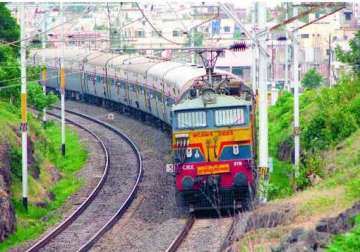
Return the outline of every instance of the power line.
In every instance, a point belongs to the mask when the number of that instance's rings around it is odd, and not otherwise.
[[[141,13],[144,18],[149,24],[152,28],[158,35],[160,37],[161,37],[167,41],[173,44],[180,45],[187,45],[184,43],[179,43],[170,39],[166,38],[168,37],[163,36],[161,32],[157,30],[157,29],[151,22],[145,14],[143,10],[142,10],[137,2],[136,1],[136,5],[138,9]]]
[[[64,25],[68,23],[72,23],[72,22],[86,14],[87,14],[91,11],[90,6],[89,6],[86,11],[77,17],[73,18],[68,21],[61,23],[47,30],[39,32],[35,34],[28,37],[26,37],[23,39],[19,39],[19,40],[6,43],[2,43],[1,45],[7,45],[9,46],[14,45],[20,47],[17,45],[14,44],[16,44],[23,41],[26,41],[39,35],[46,33]]]

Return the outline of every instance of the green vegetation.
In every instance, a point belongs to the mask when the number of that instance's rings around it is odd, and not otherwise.
[[[82,181],[75,174],[83,165],[87,158],[87,153],[84,146],[80,143],[77,134],[67,128],[67,146],[68,150],[66,158],[63,158],[60,152],[60,129],[58,125],[54,123],[48,123],[44,129],[39,121],[29,115],[30,144],[33,154],[29,169],[29,197],[30,205],[27,213],[23,208],[21,202],[21,147],[19,144],[19,137],[14,130],[20,123],[20,118],[18,109],[11,105],[0,101],[0,126],[3,130],[0,133],[0,142],[8,144],[10,149],[11,187],[13,201],[16,211],[17,224],[16,231],[0,244],[0,251],[6,250],[26,240],[35,238],[41,234],[44,230],[58,221],[60,217],[58,213],[54,210],[60,207],[68,197],[80,188]],[[53,174],[56,173],[62,178],[56,182]],[[42,203],[41,208],[37,203]],[[52,195],[50,200],[49,193]]]
[[[308,89],[300,96],[300,106],[301,144],[302,148],[301,159],[300,175],[295,181],[293,177],[292,159],[293,145],[293,129],[292,125],[293,115],[293,96],[289,93],[284,93],[279,99],[276,105],[270,108],[269,113],[269,149],[270,155],[274,157],[274,171],[271,176],[269,192],[270,198],[279,198],[287,196],[291,194],[296,190],[303,189],[312,183],[311,178],[326,178],[340,176],[337,172],[325,168],[323,155],[324,151],[332,149],[338,144],[356,132],[360,126],[360,78],[359,74],[360,44],[360,32],[358,32],[355,38],[350,41],[350,51],[345,52],[338,48],[336,49],[338,58],[344,62],[353,65],[354,75],[349,74],[338,81],[337,85],[333,88],[328,88]],[[319,76],[312,69],[303,80],[303,84],[308,87],[315,87],[313,83],[320,82]],[[355,165],[351,164],[344,174],[348,174]],[[352,178],[351,182],[360,185],[356,176]],[[360,191],[355,189],[354,194],[359,197]],[[352,159],[344,156],[344,160]],[[345,181],[339,181],[341,185]],[[355,153],[357,158],[360,154]]]
[[[322,76],[317,72],[315,68],[312,68],[305,74],[301,82],[304,88],[310,89],[317,88],[322,84]]]
[[[191,30],[188,35],[187,34],[188,38],[186,44],[188,46],[192,46],[192,42],[193,42],[195,47],[199,47],[203,46],[203,43],[204,37],[203,33],[196,31],[195,30],[192,34]]]
[[[5,3],[0,3],[0,40],[4,41],[9,42],[17,41],[19,39],[20,35],[20,30],[18,24],[17,24],[15,19],[11,16],[11,14],[9,10],[5,5]],[[19,44],[20,43],[16,43],[12,48],[15,52],[19,51],[17,50],[19,49],[15,46]],[[0,62],[4,62],[1,59],[0,57]]]
[[[5,82],[1,82],[2,81],[6,79],[14,79],[20,76],[20,71],[19,64],[16,58],[16,54],[12,48],[10,46],[0,45],[0,85],[1,86],[7,85],[7,83]]]
[[[353,39],[349,42],[350,49],[351,50],[347,51],[342,50],[339,46],[335,49],[336,55],[339,60],[350,65],[353,69],[354,73],[360,76],[360,31],[358,31]]]
[[[300,98],[301,146],[303,147],[302,154],[302,165],[300,171],[300,177],[296,182],[298,189],[303,189],[311,183],[310,176],[315,175],[323,178],[328,175],[323,169],[324,165],[321,156],[321,151],[329,149],[348,137],[356,131],[360,125],[360,79],[343,78],[333,89],[325,88],[305,91]],[[293,114],[293,96],[289,93],[284,93],[279,99],[276,105],[270,108],[269,113],[269,147],[270,155],[274,157],[274,171],[272,175],[270,186],[270,197],[273,198],[283,197],[289,195],[293,192],[292,167],[291,162],[291,156],[293,149],[292,122]]]
[[[327,175],[315,185],[298,192],[286,198],[273,200],[267,204],[267,208],[274,209],[280,206],[292,206],[291,209],[292,214],[289,215],[289,221],[282,225],[272,228],[264,228],[256,230],[247,234],[239,241],[240,251],[271,251],[270,246],[277,246],[282,239],[286,239],[295,227],[303,227],[307,229],[315,225],[323,218],[336,216],[360,200],[360,128],[357,131],[336,145],[321,153],[321,158],[323,161],[322,171]],[[360,251],[358,250],[352,250],[338,249],[343,247],[348,248],[345,244],[339,244],[336,250],[330,251]],[[276,168],[281,170],[281,166]]]
[[[27,212],[22,206],[21,183],[22,178],[21,153],[21,143],[19,127],[20,123],[20,70],[18,60],[19,43],[15,42],[19,39],[19,27],[4,3],[0,3],[0,41],[14,42],[12,45],[0,44],[0,146],[9,152],[11,179],[11,194],[16,213],[16,231],[0,244],[0,252],[29,239],[34,239],[50,226],[59,220],[60,214],[56,209],[63,205],[66,199],[81,187],[82,181],[76,176],[76,172],[82,167],[87,158],[87,153],[84,146],[80,144],[77,134],[67,128],[67,155],[64,159],[60,153],[60,130],[56,123],[49,123],[42,125],[32,114],[28,114],[29,135],[28,139],[29,199],[29,208]],[[28,93],[28,106],[40,110],[53,104],[58,100],[54,94],[44,95],[41,87],[36,81],[39,77],[40,67],[27,67]]]
[[[355,223],[356,223],[354,228],[351,232],[344,234],[336,236],[333,240],[329,246],[327,250],[329,252],[335,252],[340,251],[355,252],[360,251],[360,215],[358,215],[355,219]]]

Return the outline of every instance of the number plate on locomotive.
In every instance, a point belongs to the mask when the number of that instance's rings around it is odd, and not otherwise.
[[[213,165],[209,165],[199,166],[197,169],[197,174],[200,175],[216,174],[221,173],[225,173],[230,171],[230,167],[229,164],[217,164]]]

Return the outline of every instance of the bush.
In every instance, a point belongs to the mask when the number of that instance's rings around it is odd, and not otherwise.
[[[310,184],[308,177],[311,174],[315,174],[321,177],[323,174],[319,152],[337,144],[349,136],[357,130],[360,125],[360,79],[352,79],[347,77],[340,80],[335,88],[323,88],[310,90],[306,90],[300,97],[300,115],[302,158],[301,162],[300,175],[296,182],[301,190]],[[285,169],[291,172],[291,170],[285,167],[291,166],[291,160],[289,152],[293,153],[293,96],[289,93],[284,93],[279,99],[275,106],[269,108],[269,150],[270,154],[274,159],[274,172]],[[284,196],[284,190],[287,191],[291,186],[283,181],[285,174],[278,174],[272,174],[270,183],[272,184],[270,193],[273,198]]]
[[[20,179],[22,178],[22,156],[21,149],[14,147],[10,147],[9,151],[10,163],[10,169],[12,174],[16,177]]]
[[[312,68],[305,74],[301,82],[304,88],[308,88],[311,89],[316,88],[320,86],[322,82],[322,77],[317,71],[315,68]]]
[[[327,250],[329,252],[345,251],[352,252],[360,251],[360,215],[358,215],[355,219],[355,228],[350,232],[346,234],[337,235],[330,244]]]
[[[353,114],[358,125],[360,125],[360,95],[352,101],[349,108],[349,111]]]

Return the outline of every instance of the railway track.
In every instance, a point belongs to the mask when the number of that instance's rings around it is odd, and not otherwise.
[[[169,246],[165,252],[186,251],[225,251],[228,245],[228,241],[231,237],[233,233],[234,229],[235,221],[235,217],[211,218],[196,218],[195,214],[191,214],[188,218],[186,223],[181,231]]]
[[[141,148],[144,156],[145,178],[141,189],[137,198],[144,197],[144,201],[132,204],[132,206],[111,231],[107,232],[92,249],[92,251],[107,251],[111,250],[115,247],[120,251],[225,251],[229,244],[228,241],[232,237],[234,226],[234,217],[213,217],[199,216],[196,218],[192,215],[188,217],[181,215],[175,215],[176,206],[171,207],[170,204],[174,203],[172,196],[168,199],[162,195],[168,195],[169,190],[173,188],[173,182],[168,188],[164,186],[164,182],[170,179],[163,176],[163,167],[159,172],[155,164],[159,160],[153,160],[159,150],[162,159],[164,154],[163,150],[155,148],[156,152],[151,151],[147,148],[148,142],[143,142],[149,135],[153,136],[156,130],[151,127],[143,132],[144,128],[143,123],[130,118],[107,109],[77,102],[68,102],[68,106],[73,110],[83,113],[92,113],[92,115],[101,120],[109,120],[109,123],[133,136],[137,143]],[[154,194],[154,191],[160,183],[162,185],[158,193]],[[108,118],[109,113],[113,114],[114,119],[110,120]],[[159,143],[159,139],[155,137],[155,143]],[[166,136],[160,135],[162,140]],[[226,216],[232,216],[228,212]],[[168,216],[163,219],[164,214]],[[162,199],[158,202],[156,199]],[[118,236],[119,232],[123,234]],[[162,211],[161,215],[157,214]],[[168,215],[171,211],[172,215]],[[153,181],[153,178],[158,178]]]
[[[195,222],[195,215],[191,214],[188,219],[183,229],[173,241],[167,249],[166,252],[173,252],[177,251],[180,246],[186,238],[188,235]]]
[[[104,171],[97,185],[85,201],[67,218],[48,234],[38,241],[26,251],[88,251],[104,233],[111,228],[124,213],[134,199],[142,177],[143,172],[141,155],[137,147],[126,135],[110,125],[97,119],[91,117],[84,114],[72,111],[67,111],[67,122],[72,124],[86,131],[96,138],[99,142],[105,155],[105,160]],[[53,116],[60,117],[56,114],[52,113]]]

